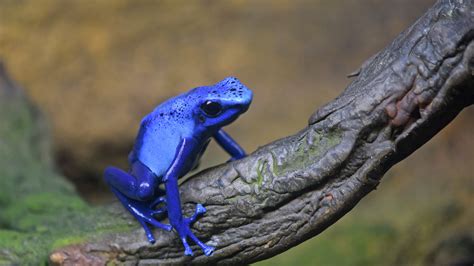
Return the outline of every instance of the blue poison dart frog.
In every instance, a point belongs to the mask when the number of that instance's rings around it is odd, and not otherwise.
[[[178,186],[178,179],[196,167],[212,136],[222,148],[231,155],[231,160],[236,160],[246,156],[245,152],[222,128],[235,120],[248,109],[252,99],[252,92],[236,78],[229,77],[214,85],[194,88],[188,92],[170,99],[157,106],[153,111],[142,119],[139,131],[133,149],[129,155],[130,170],[127,172],[115,167],[107,167],[104,174],[105,180],[113,192],[125,207],[138,221],[144,229],[149,242],[154,243],[155,239],[148,225],[169,231],[176,230],[183,244],[185,251],[185,255],[194,255],[187,242],[188,237],[203,249],[204,254],[210,256],[215,248],[202,243],[191,231],[190,226],[198,217],[207,211],[202,204],[197,204],[194,214],[189,218],[183,217]],[[154,216],[162,213],[167,213],[171,225],[157,222]],[[163,183],[165,191],[159,187]]]

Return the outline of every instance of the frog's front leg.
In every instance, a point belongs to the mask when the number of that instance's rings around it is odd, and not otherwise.
[[[225,151],[231,155],[231,161],[237,160],[245,157],[247,155],[246,154],[242,147],[229,135],[222,129],[221,128],[218,132],[213,135],[214,138],[217,142]]]
[[[177,231],[185,249],[185,255],[193,255],[193,253],[187,242],[187,237],[191,238],[196,244],[200,246],[203,251],[207,256],[211,255],[214,250],[214,247],[207,246],[198,239],[190,230],[190,226],[196,219],[198,215],[203,214],[206,210],[201,204],[197,204],[196,210],[193,216],[189,218],[184,218],[182,212],[178,186],[178,178],[183,174],[185,169],[187,168],[191,157],[195,155],[199,150],[197,141],[193,139],[185,139],[181,140],[181,141],[172,164],[165,174],[165,185],[167,204],[168,217],[173,228]]]
[[[157,221],[153,216],[166,211],[164,208],[156,210],[154,207],[165,200],[162,196],[154,199],[157,186],[157,178],[150,170],[137,161],[135,164],[132,164],[132,170],[130,174],[116,167],[110,167],[106,168],[104,175],[107,183],[120,201],[129,212],[137,219],[144,229],[148,239],[152,244],[156,241],[150,229],[147,224],[169,231],[173,228],[169,225],[163,224]]]

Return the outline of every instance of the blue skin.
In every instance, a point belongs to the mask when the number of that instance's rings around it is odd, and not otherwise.
[[[183,243],[185,250],[185,255],[194,255],[187,241],[188,237],[201,247],[204,253],[208,256],[214,251],[214,247],[208,246],[201,242],[190,230],[190,225],[207,210],[201,204],[197,204],[194,216],[187,218],[183,217],[178,187],[178,179],[186,174],[196,166],[212,136],[221,147],[231,155],[231,160],[236,160],[246,156],[245,152],[222,128],[235,120],[248,109],[252,99],[252,92],[237,79],[233,77],[229,77],[214,85],[195,88],[188,92],[167,100],[158,106],[149,114],[143,118],[137,138],[133,149],[129,156],[130,171],[126,172],[116,167],[107,167],[104,174],[107,183],[118,198],[143,227],[149,241],[154,244],[155,239],[148,225],[154,226],[168,231],[175,229]],[[158,222],[153,215],[168,212],[170,225]],[[164,183],[165,192],[158,186]]]

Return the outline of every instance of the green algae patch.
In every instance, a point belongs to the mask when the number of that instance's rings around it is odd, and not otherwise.
[[[23,233],[10,230],[1,230],[0,228],[0,247],[6,247],[11,248],[14,250],[21,250],[23,247],[23,241],[25,237],[25,234]]]
[[[261,187],[263,185],[264,177],[263,173],[266,168],[267,165],[268,167],[268,161],[264,160],[262,163],[262,160],[259,160],[257,166],[257,179],[255,183],[258,187]]]
[[[306,133],[303,138],[295,143],[295,147],[279,163],[277,154],[271,153],[273,163],[272,164],[272,170],[275,175],[280,176],[290,172],[308,168],[324,155],[327,151],[336,146],[342,141],[342,133],[335,131],[327,132],[326,134],[310,129]]]
[[[0,262],[10,265],[13,264],[23,265],[40,264],[40,262],[46,262],[48,254],[48,246],[44,244],[48,242],[49,237],[45,235],[34,234],[1,229],[0,232]]]
[[[55,248],[71,244],[77,244],[84,240],[84,238],[79,236],[65,236],[63,237],[53,230],[38,232],[21,232],[9,230],[0,230],[0,262],[9,264],[30,265],[46,264],[50,252]]]
[[[2,212],[0,215],[0,219],[8,228],[12,228],[23,231],[28,230],[38,230],[43,231],[50,227],[50,225],[55,224],[58,218],[72,212],[83,212],[87,210],[87,206],[81,199],[74,195],[69,195],[58,193],[38,193],[21,197],[13,204],[8,205]]]
[[[87,239],[87,237],[83,236],[71,236],[69,237],[65,237],[54,241],[51,246],[51,249],[54,250],[58,248],[75,244],[79,244],[85,242]]]
[[[101,237],[109,234],[124,233],[136,227],[136,225],[128,223],[126,219],[119,217],[101,207],[97,208],[93,208],[89,207],[78,198],[54,195],[35,195],[25,200],[21,205],[23,210],[28,209],[34,211],[30,214],[22,215],[23,211],[19,210],[11,211],[7,212],[9,218],[13,219],[12,224],[1,225],[7,229],[0,229],[0,263],[9,264],[42,264],[47,262],[48,256],[52,251],[58,248],[74,244],[79,244],[96,240],[100,241]],[[43,209],[45,203],[49,196],[65,205],[55,204],[48,210]],[[40,199],[39,203],[32,203],[33,199]]]

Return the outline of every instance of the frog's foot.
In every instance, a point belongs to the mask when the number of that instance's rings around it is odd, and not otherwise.
[[[187,219],[189,224],[191,224],[195,222],[197,218],[206,212],[206,211],[205,207],[201,204],[197,204],[196,207],[195,213],[189,218],[185,218]]]
[[[151,230],[148,226],[149,224],[155,227],[163,229],[167,231],[171,231],[173,226],[161,223],[156,220],[153,216],[161,213],[166,212],[166,207],[164,207],[157,209],[152,208],[160,203],[153,204],[159,200],[156,200],[150,204],[150,202],[141,201],[130,199],[114,188],[112,186],[111,189],[120,201],[124,206],[138,221],[144,229],[149,242],[153,244],[155,243],[155,239]]]
[[[185,249],[185,255],[192,256],[193,254],[192,250],[187,242],[187,237],[191,238],[198,246],[200,246],[206,256],[210,256],[215,249],[214,247],[208,246],[203,243],[192,233],[190,229],[190,225],[195,222],[198,217],[206,212],[206,210],[203,205],[197,204],[195,212],[190,218],[184,218],[180,224],[178,224],[175,228],[179,235]]]

